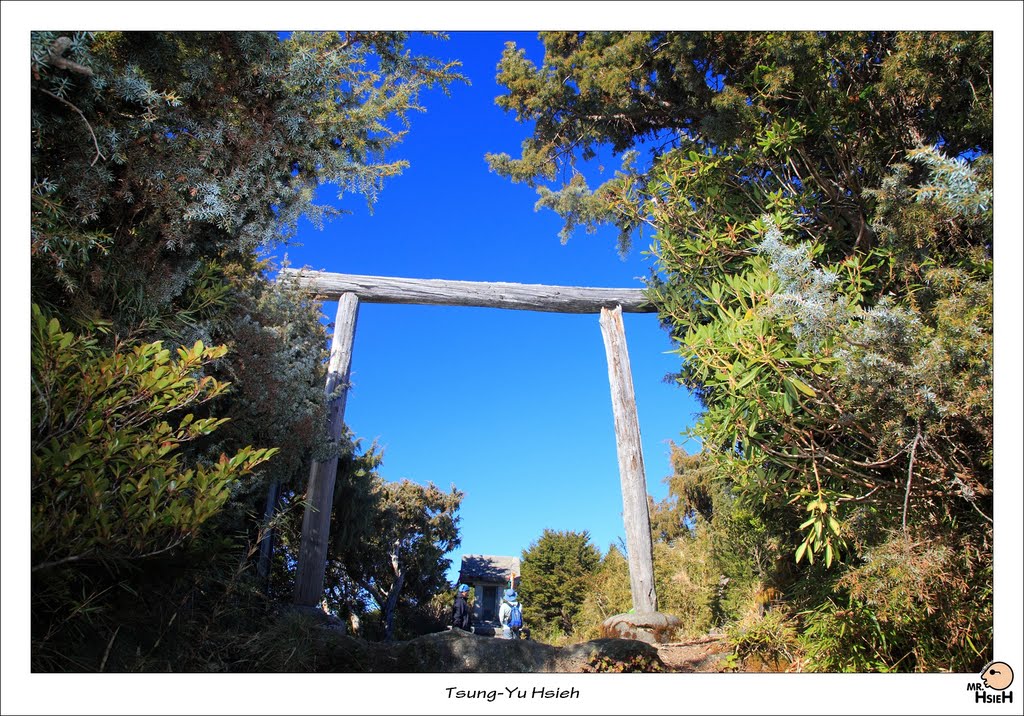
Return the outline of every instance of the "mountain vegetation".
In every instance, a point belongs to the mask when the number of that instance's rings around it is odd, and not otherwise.
[[[645,240],[655,264],[645,289],[678,353],[679,369],[668,378],[698,397],[704,410],[688,434],[702,446],[696,455],[674,447],[668,499],[649,505],[660,610],[680,616],[683,635],[724,634],[739,658],[799,671],[977,671],[993,657],[993,64],[990,32],[541,32],[545,55],[538,65],[510,42],[498,66],[499,105],[528,128],[520,156],[488,155],[494,172],[537,188],[537,205],[563,217],[562,239],[613,224],[623,253]],[[34,671],[234,671],[326,667],[342,640],[357,662],[366,642],[314,629],[309,615],[290,611],[310,460],[339,456],[323,603],[330,624],[373,640],[400,640],[443,629],[452,596],[447,555],[459,546],[462,491],[380,477],[381,454],[348,432],[335,444],[326,438],[325,333],[318,304],[293,286],[266,278],[276,269],[261,251],[293,237],[301,217],[321,226],[341,213],[315,200],[323,185],[373,201],[406,162],[391,158],[424,91],[462,81],[457,64],[410,54],[405,32],[39,32],[31,35],[31,664]],[[528,627],[543,642],[594,639],[604,618],[631,609],[627,553],[613,545],[603,556],[587,533],[547,530],[523,552],[521,595]],[[296,658],[282,644],[321,644]]]
[[[588,532],[547,530],[522,553],[522,577],[519,595],[523,606],[524,621],[529,624],[536,638],[558,638],[572,633],[577,623],[576,618],[587,592],[589,582],[600,561],[600,551],[591,542]]]
[[[698,547],[722,580],[706,580],[707,616],[743,625],[745,603],[762,602],[746,629],[786,622],[776,633],[804,641],[802,669],[976,671],[992,657],[993,427],[992,35],[972,32],[543,32],[544,60],[537,66],[510,42],[499,65],[500,105],[532,129],[519,156],[490,155],[492,170],[537,188],[538,203],[564,217],[563,237],[607,223],[618,226],[623,251],[644,235],[657,262],[646,289],[680,354],[677,382],[697,395],[705,410],[691,433],[704,448],[700,455],[678,457],[671,502],[655,511],[655,537],[674,550]],[[621,161],[613,176],[602,176],[599,169],[616,155]],[[617,556],[608,555],[604,567],[614,572]]]
[[[385,639],[394,639],[396,609],[400,603],[412,608],[419,604],[428,604],[435,595],[448,596],[447,572],[452,561],[444,556],[460,546],[458,510],[464,495],[454,488],[448,493],[431,484],[425,486],[406,480],[388,483],[372,472],[347,470],[348,482],[335,492],[334,512],[332,516],[333,542],[329,560],[331,575],[328,584],[351,583],[370,597],[383,622]],[[357,606],[349,600],[338,605],[343,609],[350,610]],[[363,461],[374,455],[372,451],[363,456]],[[451,599],[445,599],[445,608],[450,605]]]
[[[375,472],[380,458],[348,435],[337,445],[325,440],[325,333],[317,303],[292,288],[265,278],[273,269],[260,250],[290,239],[301,216],[321,225],[340,212],[315,202],[315,189],[326,185],[373,200],[405,162],[384,157],[404,137],[403,122],[419,105],[419,92],[461,80],[454,65],[408,53],[405,33],[140,32],[33,32],[32,37],[31,169],[32,415],[32,663],[35,670],[244,670],[248,635],[289,601],[309,459],[340,453],[339,473],[364,477],[364,526],[375,536],[355,556],[342,535],[330,557],[349,571],[343,610],[367,613],[374,598],[390,635],[395,613],[429,599],[444,575],[443,554],[458,544],[458,492],[383,481]],[[339,588],[331,583],[323,596],[337,605]]]

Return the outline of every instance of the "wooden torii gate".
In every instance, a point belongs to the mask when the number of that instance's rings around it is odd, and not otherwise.
[[[598,288],[366,276],[288,269],[282,269],[277,280],[291,282],[311,295],[338,302],[325,389],[328,398],[330,439],[336,443],[341,439],[359,302],[471,306],[567,313],[600,313],[599,322],[606,348],[619,467],[633,606],[636,613],[657,612],[646,482],[634,390],[622,317],[622,312],[655,312],[640,289]],[[314,606],[322,600],[332,505],[338,456],[312,464],[307,491],[294,599],[299,606]]]

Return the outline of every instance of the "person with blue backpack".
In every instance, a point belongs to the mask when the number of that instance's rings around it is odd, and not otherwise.
[[[513,589],[506,589],[499,610],[499,620],[502,626],[503,638],[508,639],[520,639],[523,628],[522,606],[518,601],[518,597],[516,593]]]

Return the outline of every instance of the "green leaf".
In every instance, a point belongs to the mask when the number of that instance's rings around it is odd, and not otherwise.
[[[801,392],[810,397],[816,397],[816,392],[809,386],[795,377],[791,377],[787,379]]]
[[[783,393],[783,402],[784,410],[787,415],[792,415],[794,411],[794,402],[787,389],[787,391]]]

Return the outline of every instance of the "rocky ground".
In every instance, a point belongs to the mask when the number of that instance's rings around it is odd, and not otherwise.
[[[667,672],[698,673],[712,673],[730,670],[727,658],[733,651],[722,637],[709,636],[701,639],[682,642],[669,643],[654,645]]]
[[[368,642],[344,635],[332,634],[320,642],[313,670],[333,672],[464,673],[621,673],[640,672],[709,673],[729,670],[726,658],[732,651],[721,638],[653,645],[630,639],[607,638],[559,647],[528,640],[510,641],[455,631],[448,631],[390,644]]]
[[[684,641],[656,644],[628,638],[604,638],[558,647],[531,640],[507,640],[455,630],[445,631],[395,643],[370,642],[346,635],[340,625],[322,622],[309,633],[309,643],[303,648],[308,658],[300,669],[325,672],[476,673],[615,673],[638,672],[705,673],[736,670],[728,656],[733,652],[722,636],[710,636]]]

